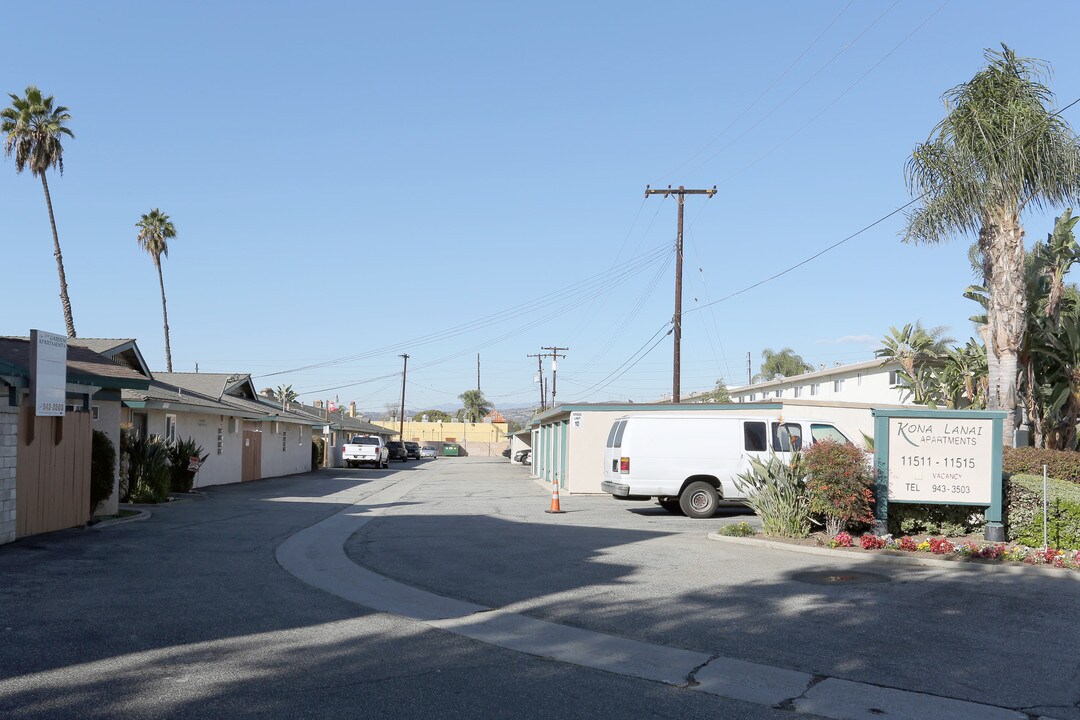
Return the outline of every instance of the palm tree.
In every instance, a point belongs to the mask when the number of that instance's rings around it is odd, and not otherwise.
[[[165,292],[160,259],[162,255],[168,257],[168,240],[175,238],[176,234],[175,228],[168,215],[155,208],[149,213],[142,215],[140,220],[135,226],[140,229],[137,240],[140,247],[151,255],[159,278],[163,315],[167,371],[171,373],[172,369],[170,339]]]
[[[940,384],[935,376],[936,368],[947,355],[953,339],[946,335],[947,328],[942,326],[926,329],[918,320],[914,325],[908,324],[901,329],[890,327],[890,334],[882,338],[882,347],[875,351],[876,356],[899,365],[898,374],[902,382],[900,386],[910,389],[914,404],[936,405],[945,401],[940,391]]]
[[[759,373],[752,378],[754,382],[771,380],[783,377],[790,377],[813,371],[814,367],[804,361],[802,357],[794,352],[791,348],[783,348],[777,352],[767,348],[762,351],[763,359]]]
[[[298,394],[293,389],[292,384],[287,385],[279,385],[275,392],[276,399],[281,402],[283,412],[287,410],[289,404],[293,402],[298,398]]]
[[[463,401],[465,414],[472,422],[476,422],[481,418],[487,415],[493,408],[491,404],[484,398],[482,391],[478,390],[468,390],[459,395],[459,399]]]
[[[60,293],[68,338],[76,337],[62,256],[46,174],[47,168],[54,167],[63,175],[63,150],[61,144],[61,136],[74,137],[73,132],[64,125],[71,119],[65,106],[54,106],[54,96],[45,97],[36,86],[27,86],[24,98],[11,93],[12,106],[0,110],[0,129],[6,136],[4,142],[5,154],[9,156],[14,153],[17,172],[21,172],[28,167],[33,175],[40,177],[44,191],[54,243],[54,255],[57,265],[60,287]]]
[[[1018,361],[1026,324],[1026,300],[1024,290],[1024,231],[1019,219],[1026,209],[1061,204],[1080,195],[1080,144],[1068,124],[1050,109],[1054,96],[1042,82],[1049,72],[1045,62],[1019,57],[1004,44],[1000,52],[986,50],[987,65],[971,79],[944,94],[948,115],[935,126],[929,139],[915,148],[904,173],[909,192],[920,198],[920,205],[908,215],[904,240],[919,243],[941,243],[956,234],[976,234],[983,262],[982,273],[988,301],[986,334],[990,408],[1008,411],[1006,441],[1011,445],[1016,416]]]

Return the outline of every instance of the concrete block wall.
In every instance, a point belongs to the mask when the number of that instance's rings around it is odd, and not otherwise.
[[[14,541],[16,536],[16,469],[18,420],[17,409],[5,405],[0,405],[0,544]]]

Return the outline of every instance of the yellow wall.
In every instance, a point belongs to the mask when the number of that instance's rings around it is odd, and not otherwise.
[[[414,440],[422,444],[426,441],[437,442],[499,442],[507,440],[507,423],[423,422],[404,422],[403,440],[410,441]],[[372,421],[373,424],[393,430],[396,434],[399,428],[399,423],[395,421]]]

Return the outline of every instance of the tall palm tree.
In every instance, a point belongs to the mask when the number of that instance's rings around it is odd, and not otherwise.
[[[0,110],[0,130],[5,134],[4,145],[5,155],[15,155],[16,170],[20,173],[28,167],[33,175],[40,177],[44,191],[54,243],[54,256],[56,261],[60,286],[60,294],[68,338],[76,337],[62,256],[46,173],[51,166],[63,174],[63,151],[60,136],[74,137],[73,132],[64,125],[71,119],[67,107],[54,105],[53,95],[45,97],[36,86],[27,86],[24,97],[9,93],[12,102],[11,106]]]
[[[170,337],[167,315],[166,297],[160,260],[163,255],[167,257],[168,253],[168,240],[175,238],[176,234],[175,228],[168,215],[155,208],[149,213],[142,215],[140,220],[136,225],[139,230],[137,240],[140,247],[151,255],[159,278],[163,315],[166,359],[168,372],[172,372]]]
[[[986,50],[987,65],[971,79],[944,94],[948,114],[934,128],[929,139],[915,148],[904,172],[909,192],[920,198],[920,205],[908,216],[904,240],[919,243],[938,243],[958,234],[975,233],[983,262],[982,272],[988,300],[986,332],[990,408],[1008,411],[1006,442],[1011,444],[1016,415],[1018,363],[1026,322],[1026,300],[1024,290],[1024,231],[1019,219],[1025,210],[1060,204],[1080,196],[1080,144],[1068,124],[1051,109],[1053,94],[1043,83],[1049,69],[1043,61],[1019,57],[1004,44],[1000,52]]]
[[[802,357],[794,352],[792,348],[783,348],[777,352],[767,348],[762,351],[762,362],[759,373],[752,378],[754,382],[763,380],[767,381],[782,377],[791,377],[813,371],[814,367],[804,361]]]

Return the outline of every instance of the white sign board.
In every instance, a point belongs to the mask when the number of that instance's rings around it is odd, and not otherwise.
[[[31,330],[30,346],[31,384],[31,394],[36,416],[64,416],[66,404],[67,337],[38,330]]]
[[[991,480],[993,441],[993,419],[893,418],[888,422],[888,500],[903,502],[930,502],[989,505],[991,501]]]
[[[572,412],[570,416],[570,423],[572,428],[579,429],[583,427],[583,412]]]

